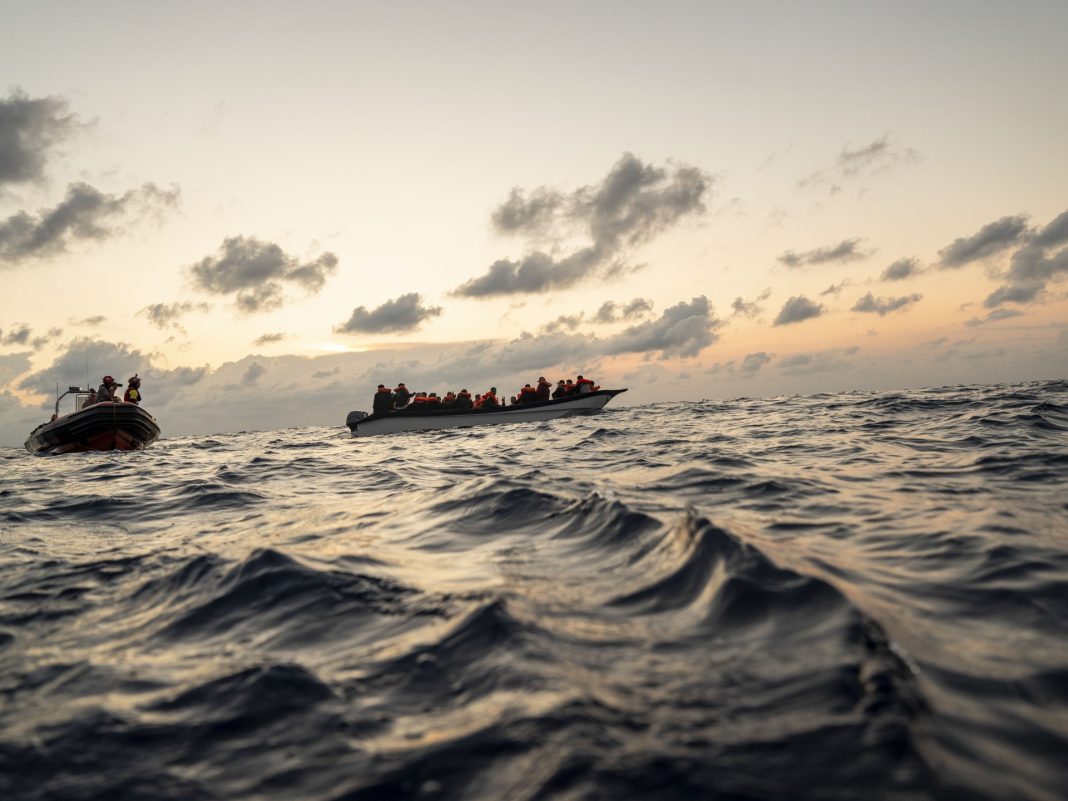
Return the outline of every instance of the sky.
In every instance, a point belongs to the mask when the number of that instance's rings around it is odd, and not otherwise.
[[[167,436],[342,423],[349,409],[367,409],[376,384],[405,381],[414,390],[515,390],[524,383],[586,374],[605,387],[629,387],[628,403],[1054,379],[1068,376],[1068,107],[1064,100],[1068,6],[1063,2],[738,3],[696,2],[472,3],[17,3],[0,0],[0,436],[0,445],[18,446],[54,403],[55,388],[140,374],[145,402]]]

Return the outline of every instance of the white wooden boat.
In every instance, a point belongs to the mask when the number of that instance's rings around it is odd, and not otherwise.
[[[430,410],[409,407],[386,414],[370,414],[360,411],[349,412],[346,423],[354,436],[360,436],[510,423],[542,421],[599,411],[614,397],[627,389],[603,389],[558,399],[487,409],[478,408],[467,410],[440,409]]]

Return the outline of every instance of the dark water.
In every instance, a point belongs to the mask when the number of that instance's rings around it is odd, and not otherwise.
[[[646,406],[549,423],[354,440],[340,427],[163,440],[144,453],[37,457],[0,450],[0,791],[2,799],[1063,799],[1068,787],[1068,382]]]

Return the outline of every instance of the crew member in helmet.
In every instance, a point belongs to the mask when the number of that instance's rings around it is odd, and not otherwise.
[[[139,405],[143,398],[140,392],[141,380],[137,374],[129,378],[127,384],[127,388],[123,397],[123,402],[132,403]]]
[[[111,375],[106,375],[102,378],[102,382],[97,391],[97,402],[117,402],[118,398],[115,393],[120,386]]]

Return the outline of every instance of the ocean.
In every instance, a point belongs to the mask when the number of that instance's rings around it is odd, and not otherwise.
[[[542,423],[353,439],[342,426],[165,438],[142,452],[35,457],[14,448],[0,452],[0,799],[104,800],[621,799],[1064,799],[1068,789],[1068,381],[609,407],[601,414]]]

